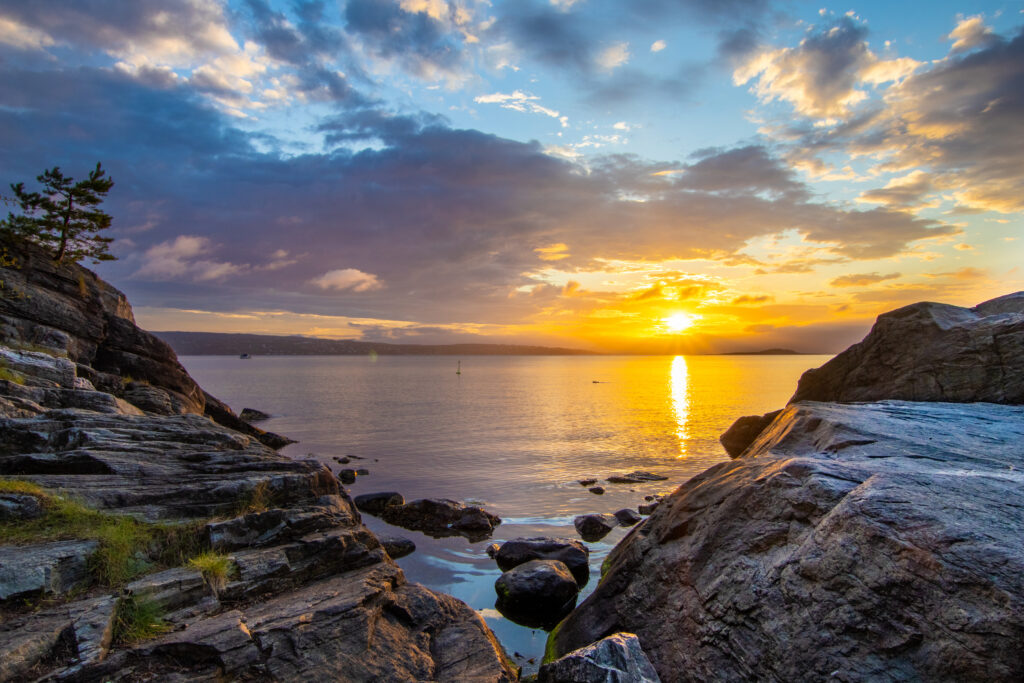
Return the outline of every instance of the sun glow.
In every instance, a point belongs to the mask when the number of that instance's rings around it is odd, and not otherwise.
[[[686,313],[679,312],[671,315],[663,319],[664,326],[668,332],[675,333],[681,332],[690,328],[696,323],[699,317]]]

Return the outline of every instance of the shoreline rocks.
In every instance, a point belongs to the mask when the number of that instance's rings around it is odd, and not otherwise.
[[[598,541],[608,534],[612,529],[618,526],[618,520],[613,514],[599,514],[596,513],[578,516],[574,519],[574,525],[577,531],[584,540],[590,542],[594,542]]]
[[[580,588],[568,567],[561,561],[549,559],[532,559],[507,570],[495,581],[495,589],[498,596],[495,608],[510,620],[525,626],[549,630],[571,610],[575,603]]]
[[[407,529],[419,531],[435,537],[462,535],[472,540],[482,540],[490,536],[494,528],[502,522],[500,518],[482,508],[447,499],[419,499],[403,505],[393,505],[383,508],[379,516],[385,522]]]
[[[98,583],[93,561],[109,540],[64,540],[0,546],[0,680],[132,681],[137,680],[517,680],[518,672],[480,616],[461,601],[408,582],[388,553],[398,556],[412,545],[406,538],[383,543],[362,524],[360,515],[335,476],[321,462],[287,458],[272,450],[291,441],[252,427],[195,384],[166,344],[136,327],[125,296],[78,265],[55,266],[41,250],[0,239],[8,257],[0,268],[0,279],[20,296],[0,298],[0,354],[16,381],[0,380],[0,476],[29,482],[98,511],[109,525],[119,517],[160,524],[161,533],[182,535],[182,557],[135,551],[136,566],[111,586]],[[116,641],[117,614],[144,603],[157,611],[170,631],[141,642]],[[32,517],[31,494],[4,493],[0,505],[6,516]],[[221,575],[180,565],[208,546],[214,550]],[[147,543],[144,530],[134,543]]]
[[[548,537],[518,537],[506,541],[493,551],[493,558],[503,572],[534,559],[546,559],[557,560],[565,564],[581,588],[589,582],[589,548],[578,540]]]
[[[596,642],[615,630],[635,633],[658,673],[670,680],[827,680],[840,673],[844,680],[1021,680],[1024,675],[1018,644],[1024,636],[1024,553],[1018,539],[1024,524],[1024,507],[1015,504],[1024,492],[1024,405],[1024,384],[1024,294],[1018,293],[967,309],[925,302],[883,315],[865,340],[818,369],[806,372],[790,405],[772,417],[744,418],[752,427],[730,454],[741,457],[714,466],[689,480],[662,501],[643,524],[633,528],[607,557],[601,583],[553,632],[548,643],[552,659]]]

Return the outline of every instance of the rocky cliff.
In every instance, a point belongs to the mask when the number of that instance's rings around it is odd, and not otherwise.
[[[80,266],[54,267],[45,254],[29,246],[0,242],[0,659],[0,680],[400,680],[514,681],[518,674],[481,618],[465,604],[406,581],[328,468],[317,462],[285,458],[264,444],[270,435],[250,427],[196,385],[164,343],[135,326],[130,307],[122,294]]]
[[[635,633],[662,680],[1016,681],[1024,679],[1024,555],[1018,539],[1024,524],[1024,406],[1019,385],[1023,370],[1024,295],[1016,294],[968,310],[924,303],[882,316],[866,340],[802,379],[793,403],[773,417],[738,459],[714,467],[685,483],[613,550],[598,588],[552,634],[548,651],[558,656],[622,630]],[[864,403],[812,402],[807,396]]]

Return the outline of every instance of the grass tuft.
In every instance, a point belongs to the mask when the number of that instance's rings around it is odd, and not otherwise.
[[[115,614],[112,638],[113,643],[118,645],[135,643],[155,637],[171,629],[163,620],[164,613],[159,604],[152,600],[144,597],[127,596],[122,598],[118,603]]]
[[[262,481],[249,490],[239,498],[234,512],[235,516],[239,516],[251,513],[264,512],[273,507],[274,503],[274,496],[267,481]]]
[[[211,550],[202,553],[192,558],[188,561],[189,566],[199,570],[202,574],[204,580],[211,588],[215,595],[224,589],[234,565],[229,556]]]
[[[204,521],[196,521],[183,524],[149,523],[125,516],[98,511],[73,500],[49,492],[30,482],[14,479],[0,479],[0,492],[25,493],[39,497],[45,512],[39,519],[0,522],[0,544],[14,545],[72,539],[98,540],[99,547],[89,560],[90,575],[95,584],[118,587],[146,572],[155,569],[180,566],[209,548],[203,534]]]

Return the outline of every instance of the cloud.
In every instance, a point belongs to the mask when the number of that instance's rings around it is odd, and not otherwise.
[[[883,188],[862,192],[859,198],[864,202],[877,203],[893,207],[903,207],[920,206],[924,196],[934,191],[935,188],[931,174],[917,168],[906,176],[898,177],[891,180]]]
[[[661,51],[665,49],[667,45],[666,41],[662,40],[656,40],[651,44],[650,49],[651,52],[656,53]]]
[[[601,51],[596,57],[597,65],[603,70],[610,71],[627,63],[631,57],[628,47],[628,43],[622,42],[610,46]]]
[[[731,300],[733,305],[748,305],[769,303],[769,302],[774,301],[775,297],[771,295],[742,295]]]
[[[325,290],[331,289],[340,291],[349,290],[356,292],[364,292],[379,289],[383,286],[375,275],[352,268],[330,270],[309,282]]]
[[[538,103],[539,97],[516,89],[512,94],[498,93],[476,96],[473,101],[483,104],[497,104],[503,108],[526,113],[537,113],[557,119],[561,117],[559,112],[543,106]]]
[[[571,257],[567,245],[563,243],[557,243],[542,247],[538,247],[534,249],[540,259],[546,261],[557,261]]]
[[[370,53],[379,58],[396,60],[406,71],[418,77],[430,80],[458,78],[465,62],[463,47],[467,37],[451,29],[461,21],[459,13],[451,14],[448,4],[418,0],[398,2],[391,0],[349,0],[345,6],[345,21],[349,35],[361,40]]]
[[[172,241],[162,242],[147,249],[143,255],[142,266],[135,272],[135,277],[160,280],[189,279],[200,282],[219,280],[245,271],[249,267],[225,262],[220,262],[200,257],[212,250],[213,246],[208,237],[181,235]]]
[[[866,41],[867,29],[848,16],[844,16],[831,26],[806,36],[796,48],[763,49],[752,54],[734,70],[733,79],[738,86],[753,82],[752,90],[765,102],[780,100],[788,102],[801,115],[828,121],[848,117],[853,107],[869,97],[861,86],[899,80],[911,74],[920,65],[911,59],[881,60],[870,50]]]
[[[955,28],[947,37],[953,44],[951,49],[954,53],[968,51],[977,47],[989,46],[998,40],[991,28],[985,25],[983,16],[975,15],[960,20]]]
[[[830,285],[838,287],[866,286],[889,280],[900,278],[901,273],[892,273],[883,275],[876,272],[874,273],[844,275],[831,280]]]

